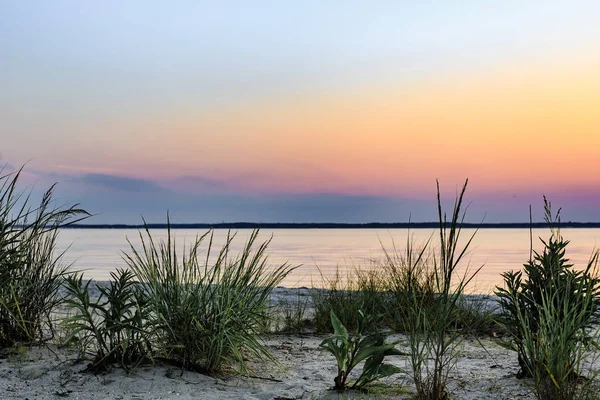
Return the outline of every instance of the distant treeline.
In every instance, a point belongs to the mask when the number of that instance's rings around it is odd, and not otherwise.
[[[217,223],[213,224],[207,223],[178,224],[174,223],[170,224],[170,229],[254,229],[258,228],[263,229],[405,229],[409,228],[414,229],[433,229],[439,227],[439,223],[435,222],[407,223],[263,223],[241,222],[234,222],[232,223]],[[548,223],[534,223],[532,224],[528,223],[463,223],[463,228],[499,229],[544,228],[548,227]],[[88,229],[142,229],[145,225],[109,224],[74,224],[65,228]],[[560,227],[567,228],[600,228],[600,222],[562,222]],[[157,224],[151,223],[146,226],[151,229],[165,229],[169,226],[164,223]]]

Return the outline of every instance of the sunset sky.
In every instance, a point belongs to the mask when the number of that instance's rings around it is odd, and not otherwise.
[[[451,200],[465,178],[469,178],[470,221],[527,222],[530,203],[540,220],[543,194],[563,210],[563,220],[600,222],[600,2],[535,2],[511,1],[269,2],[189,1],[1,1],[0,6],[0,162],[7,172],[27,162],[22,183],[39,191],[58,181],[57,196],[60,203],[79,202],[96,216],[89,223],[140,223],[140,214],[152,222],[163,222],[168,209],[174,222],[382,222],[435,220],[435,187],[439,178],[443,197]]]

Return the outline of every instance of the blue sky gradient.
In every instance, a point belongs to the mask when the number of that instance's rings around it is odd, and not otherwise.
[[[529,203],[540,206],[543,192],[562,208],[566,220],[600,222],[600,143],[597,90],[600,86],[600,2],[445,1],[343,2],[59,1],[7,1],[0,3],[0,162],[12,167],[27,164],[24,182],[39,189],[58,181],[60,201],[80,203],[98,216],[91,223],[138,223],[142,214],[151,222],[161,222],[169,209],[175,222],[364,222],[427,221],[435,220],[435,178],[440,178],[445,198],[451,198],[465,178],[470,177],[471,221],[506,222],[527,221]]]

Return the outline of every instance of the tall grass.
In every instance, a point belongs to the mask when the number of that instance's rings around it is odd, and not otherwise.
[[[319,332],[331,332],[332,328],[331,321],[331,312],[333,311],[344,326],[351,330],[358,328],[359,322],[359,310],[370,316],[372,323],[382,326],[387,318],[388,307],[391,296],[388,290],[389,285],[383,270],[378,269],[375,265],[367,269],[362,269],[357,266],[350,270],[343,276],[338,267],[333,277],[324,277],[321,273],[322,285],[327,290],[315,289],[311,291],[314,313],[315,329]]]
[[[467,180],[455,201],[450,221],[442,210],[438,183],[438,209],[440,242],[437,255],[431,259],[432,263],[426,265],[429,269],[428,276],[433,276],[433,299],[415,291],[409,294],[404,316],[405,332],[410,352],[409,360],[412,370],[412,375],[419,399],[439,400],[447,397],[447,385],[450,371],[455,365],[457,358],[459,345],[463,338],[458,330],[459,322],[456,317],[461,298],[467,286],[481,267],[472,273],[467,272],[457,277],[457,270],[477,231],[470,236],[463,245],[459,246],[462,231],[461,227],[465,214],[462,210],[462,204],[468,181]]]
[[[429,266],[432,260],[433,253],[430,247],[431,238],[427,239],[421,246],[416,245],[409,228],[404,251],[400,251],[393,241],[391,251],[382,244],[382,250],[385,257],[378,264],[388,285],[387,289],[391,295],[391,300],[388,305],[386,319],[388,326],[397,331],[405,331],[411,326],[407,322],[407,317],[412,316],[411,311],[416,299],[420,299],[423,306],[427,306],[433,304],[435,292],[435,273]]]
[[[371,324],[386,326],[405,333],[410,351],[409,358],[418,399],[442,399],[446,397],[449,372],[456,363],[459,346],[465,334],[473,332],[473,327],[482,331],[493,325],[491,313],[483,310],[483,306],[465,299],[464,294],[467,287],[479,269],[470,274],[468,270],[461,275],[457,272],[477,231],[462,242],[461,227],[464,220],[463,199],[467,186],[467,181],[456,199],[450,220],[443,211],[438,187],[439,247],[434,248],[432,242],[433,236],[420,245],[416,245],[409,229],[405,250],[401,252],[394,244],[391,251],[382,246],[384,256],[382,260],[373,263],[369,269],[362,270],[356,267],[344,280],[338,270],[335,276],[325,281],[329,291],[315,291],[313,298],[317,328],[324,324],[326,313],[333,311],[344,325],[355,327],[359,325],[356,320],[360,310],[369,310],[364,313],[373,316]]]
[[[0,348],[19,342],[39,341],[51,337],[54,331],[51,316],[52,312],[60,302],[59,291],[68,267],[62,262],[63,253],[56,252],[59,229],[89,216],[87,212],[74,206],[67,208],[55,206],[52,197],[56,185],[51,186],[44,194],[38,206],[31,206],[31,190],[26,191],[18,189],[18,182],[23,168],[14,172],[6,172],[0,169]]]
[[[177,254],[175,241],[169,229],[167,240],[156,241],[146,227],[145,234],[140,232],[142,247],[139,251],[130,241],[131,253],[123,256],[139,282],[142,297],[147,301],[154,334],[153,339],[158,354],[180,364],[186,368],[208,373],[218,372],[232,361],[238,365],[239,372],[248,373],[247,355],[272,360],[271,355],[259,335],[263,327],[270,293],[294,268],[285,263],[270,268],[266,252],[270,240],[257,244],[258,230],[253,231],[240,254],[233,257],[230,253],[235,234],[228,235],[215,260],[211,261],[213,233],[209,231],[196,239],[182,256]],[[200,260],[201,247],[208,240],[204,261]]]
[[[343,275],[338,267],[334,275],[330,277],[321,276],[322,281],[321,285],[326,290],[312,289],[311,293],[314,307],[315,328],[319,332],[331,332],[328,314],[333,311],[342,323],[350,329],[355,329],[358,325],[357,315],[359,310],[364,310],[378,327],[390,329],[397,332],[404,332],[408,329],[413,329],[412,322],[415,316],[415,301],[422,310],[434,310],[435,299],[440,290],[438,284],[440,276],[436,275],[435,260],[435,249],[432,242],[433,235],[421,243],[417,243],[409,228],[405,247],[400,250],[393,241],[391,249],[381,244],[383,257],[377,259],[373,259],[367,267],[355,266]],[[460,295],[453,309],[454,328],[459,329],[464,333],[473,335],[494,334],[500,330],[494,320],[494,313],[479,299]]]

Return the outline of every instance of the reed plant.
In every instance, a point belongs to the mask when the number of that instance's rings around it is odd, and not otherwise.
[[[64,252],[56,252],[59,229],[88,217],[88,213],[76,205],[69,207],[60,207],[55,205],[52,199],[56,185],[51,186],[43,195],[38,205],[32,205],[32,190],[20,190],[18,184],[23,168],[13,172],[5,172],[4,167],[0,172],[0,348],[12,345],[19,342],[37,342],[49,339],[54,336],[54,327],[51,315],[61,301],[59,290],[63,282],[68,266],[62,260]]]
[[[481,267],[472,273],[468,271],[459,276],[457,271],[477,231],[475,231],[460,247],[461,227],[466,215],[461,208],[468,181],[467,180],[455,201],[450,222],[442,209],[438,183],[438,209],[440,242],[438,252],[426,265],[424,275],[433,277],[433,296],[425,296],[417,291],[409,292],[402,312],[405,332],[410,353],[409,360],[418,398],[436,400],[447,398],[449,373],[456,363],[460,344],[464,337],[459,330],[459,321],[456,317],[460,302],[467,286]],[[416,269],[416,263],[423,258],[418,256],[413,265]]]
[[[592,375],[582,379],[584,371],[584,362],[590,355],[590,350],[599,349],[596,340],[599,332],[591,333],[582,329],[586,322],[587,317],[580,307],[588,307],[587,302],[593,302],[592,296],[585,296],[583,305],[580,301],[573,303],[574,297],[564,297],[558,292],[551,289],[543,293],[541,297],[541,304],[537,332],[527,329],[526,313],[519,309],[519,323],[523,329],[523,346],[530,366],[528,371],[533,380],[533,391],[538,399],[551,400],[566,400],[579,398],[581,394],[588,395],[589,386],[598,371],[589,371]],[[586,288],[580,287],[575,290],[584,289]]]
[[[504,344],[508,347],[517,351],[520,370],[517,377],[531,377],[534,381],[534,392],[539,399],[572,399],[581,394],[580,376],[582,372],[582,363],[587,356],[586,350],[592,347],[598,348],[597,335],[591,335],[593,321],[598,317],[598,307],[600,300],[600,281],[598,277],[598,250],[593,253],[586,267],[580,270],[575,270],[566,255],[566,249],[569,242],[563,238],[560,232],[560,210],[553,216],[550,203],[544,198],[545,219],[551,229],[551,235],[548,241],[541,240],[544,248],[542,254],[532,250],[532,256],[521,271],[511,271],[504,273],[504,287],[498,287],[496,292],[498,296],[502,311],[500,321],[510,334],[511,341]]]
[[[259,335],[264,327],[270,292],[295,268],[285,264],[270,267],[266,252],[270,240],[257,244],[258,230],[252,232],[240,254],[233,257],[230,253],[235,234],[228,234],[225,243],[218,253],[215,259],[211,261],[213,232],[209,231],[196,239],[181,257],[176,250],[175,240],[169,227],[167,239],[156,241],[146,226],[145,233],[140,232],[141,246],[140,251],[130,242],[131,252],[123,257],[139,282],[141,296],[148,303],[150,323],[153,331],[153,344],[158,355],[178,364],[185,368],[207,373],[219,372],[232,362],[236,363],[240,373],[249,373],[248,356],[273,361],[271,354]],[[204,241],[208,241],[204,261],[200,261],[200,252]]]

